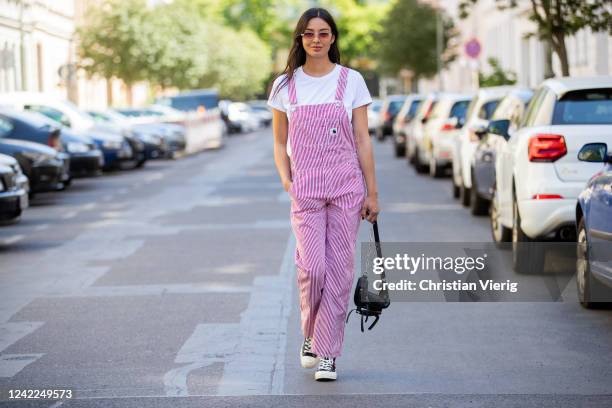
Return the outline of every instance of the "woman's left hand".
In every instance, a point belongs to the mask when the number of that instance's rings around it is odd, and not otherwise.
[[[361,215],[362,219],[366,219],[372,223],[376,221],[379,213],[378,201],[376,197],[366,196],[362,206]]]

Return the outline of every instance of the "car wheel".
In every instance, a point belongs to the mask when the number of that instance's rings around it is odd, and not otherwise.
[[[521,219],[516,196],[513,199],[513,222],[512,233],[513,267],[516,272],[522,274],[528,274],[541,273],[544,268],[544,263],[545,257],[544,248],[538,245],[535,241],[525,234],[521,227]]]
[[[471,192],[470,194],[470,189],[466,187],[463,181],[459,187],[459,199],[462,205],[466,207],[470,207],[470,198]]]
[[[429,169],[428,170],[428,165],[422,163],[420,159],[420,155],[419,150],[418,148],[415,148],[415,157],[414,162],[417,173],[422,173],[420,174],[426,173]]]
[[[490,205],[490,222],[492,237],[496,245],[501,246],[502,243],[509,242],[512,240],[512,230],[504,226],[501,222],[500,217],[499,198],[498,193],[494,185],[492,199]]]
[[[394,142],[395,148],[395,157],[399,157],[397,158],[404,157],[405,155],[405,145],[401,145],[396,142]]]
[[[478,194],[477,183],[473,168],[471,174],[472,182],[472,186],[470,190],[470,207],[472,215],[486,215],[488,208],[488,202]]]
[[[590,264],[590,247],[585,225],[584,218],[581,218],[578,225],[577,250],[576,273],[577,292],[580,304],[584,307],[590,309],[604,307],[610,307],[612,300],[612,288],[606,286],[591,275]]]
[[[437,162],[435,158],[432,153],[432,157],[430,158],[429,165],[429,173],[431,177],[436,178],[442,177],[443,173],[443,170],[441,166],[438,166]]]
[[[460,188],[455,182],[454,178],[453,177],[452,184],[452,197],[456,199],[460,197]]]

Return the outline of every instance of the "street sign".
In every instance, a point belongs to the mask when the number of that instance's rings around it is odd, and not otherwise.
[[[480,42],[475,38],[470,39],[465,45],[465,51],[467,55],[471,58],[475,59],[479,56],[481,51],[481,47]]]

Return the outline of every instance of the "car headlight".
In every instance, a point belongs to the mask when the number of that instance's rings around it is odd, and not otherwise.
[[[121,141],[117,141],[105,140],[102,144],[103,147],[109,149],[119,149],[122,147],[122,143]]]
[[[160,139],[157,135],[149,133],[138,133],[138,138],[142,141],[146,143],[154,144],[158,144],[160,143]]]
[[[89,151],[90,150],[88,145],[84,143],[76,142],[70,142],[67,144],[67,148],[68,152],[73,153],[84,153]]]
[[[35,165],[36,165],[46,161],[52,159],[52,157],[42,153],[32,152],[22,152],[23,156],[32,161],[34,166]]]

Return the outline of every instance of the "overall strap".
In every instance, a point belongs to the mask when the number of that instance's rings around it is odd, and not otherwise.
[[[295,72],[294,74],[291,78],[288,83],[288,87],[289,101],[291,105],[296,105],[297,103],[297,97],[295,83]]]
[[[348,71],[348,68],[343,66],[341,69],[337,85],[336,94],[336,98],[335,96],[336,101],[343,101],[344,94],[346,87],[349,69]]]

